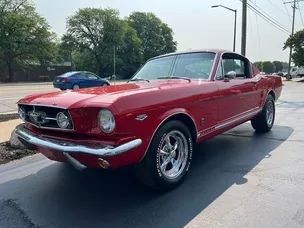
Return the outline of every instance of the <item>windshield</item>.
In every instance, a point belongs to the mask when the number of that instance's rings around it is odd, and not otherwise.
[[[192,53],[173,55],[150,60],[136,73],[132,80],[141,79],[154,80],[159,79],[162,77],[172,76],[179,77],[184,77],[192,79],[199,79],[208,80],[210,76],[212,67],[215,59],[215,53],[203,52],[199,53]]]

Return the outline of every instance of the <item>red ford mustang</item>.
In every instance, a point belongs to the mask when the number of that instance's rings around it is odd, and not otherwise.
[[[141,181],[154,188],[166,191],[177,187],[185,178],[191,164],[193,150],[195,144],[228,130],[247,121],[251,120],[252,126],[256,131],[263,132],[271,131],[275,118],[275,103],[281,95],[282,81],[280,76],[260,75],[256,67],[244,56],[224,50],[192,50],[187,52],[180,52],[163,55],[151,59],[142,66],[130,81],[125,84],[105,87],[82,89],[74,91],[64,91],[30,95],[18,101],[20,118],[26,123],[17,126],[16,132],[22,142],[29,148],[36,148],[49,159],[72,164],[76,169],[93,168],[101,168],[106,169],[117,168],[133,164],[137,174]]]

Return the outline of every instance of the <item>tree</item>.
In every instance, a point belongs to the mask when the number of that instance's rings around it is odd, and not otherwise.
[[[282,62],[278,61],[273,61],[273,63],[275,67],[275,71],[278,72],[282,71],[283,70],[283,66]]]
[[[274,73],[275,69],[275,65],[270,61],[258,61],[260,62],[255,62],[254,65],[262,72],[270,73]]]
[[[269,73],[274,73],[275,69],[275,65],[270,61],[265,61],[264,60],[263,65],[264,72]]]
[[[4,62],[8,69],[9,75],[9,81],[15,81],[14,72],[16,68],[23,69],[27,68],[31,64],[48,59],[47,57],[52,49],[52,42],[56,36],[49,31],[49,26],[45,19],[35,12],[34,6],[26,0],[6,0],[0,2],[0,59]]]
[[[304,30],[297,31],[294,35],[289,37],[284,44],[283,49],[284,50],[291,47],[293,48],[292,59],[292,60],[296,66],[304,66]]]
[[[113,53],[114,47],[118,47],[122,45],[125,31],[123,20],[120,20],[118,11],[110,8],[105,9],[89,8],[79,9],[76,14],[68,18],[67,25],[67,32],[65,35],[65,45],[67,45],[67,39],[73,46],[74,50],[79,52],[80,54],[85,53],[88,58],[92,60],[94,64],[98,66],[98,72],[100,76],[104,75],[113,63]]]
[[[117,59],[119,60],[117,63],[117,73],[121,75],[125,78],[130,78],[138,69],[143,62],[143,57],[141,51],[141,41],[138,37],[136,31],[126,23],[125,26],[124,42],[123,42],[122,46],[118,48],[117,53]]]
[[[177,42],[173,38],[173,32],[171,28],[152,13],[137,12],[133,12],[127,19],[130,26],[136,30],[138,37],[142,40],[141,50],[143,55],[144,61],[145,61],[152,57],[163,54],[176,51]]]

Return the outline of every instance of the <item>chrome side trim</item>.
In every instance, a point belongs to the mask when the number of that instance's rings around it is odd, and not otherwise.
[[[63,155],[64,153],[64,155],[72,166],[76,169],[80,171],[81,171],[87,168],[87,167],[74,158],[69,154],[64,152]]]
[[[71,143],[60,140],[56,140],[40,136],[26,129],[24,124],[21,124],[16,127],[16,132],[17,136],[21,138],[30,144],[47,148],[67,153],[82,153],[99,156],[108,157],[116,156],[124,153],[141,145],[143,140],[139,139],[136,139],[129,142],[121,145],[117,147],[114,147],[110,145],[100,145],[100,148],[94,148],[79,144]]]
[[[195,126],[196,130],[197,133],[198,131],[198,130],[195,122],[193,118],[188,114],[184,112],[179,112],[172,114],[168,116],[163,120],[161,122],[157,127],[153,133],[148,145],[144,154],[141,160],[139,161],[143,161],[142,160],[145,156],[148,150],[153,139],[156,132],[165,121],[171,117],[175,115],[182,114],[184,114],[191,118],[191,119],[193,122]]]
[[[252,109],[254,110],[250,110],[250,112],[240,117],[238,117],[234,119],[227,121],[221,124],[215,126],[215,130],[217,130],[233,124],[236,122],[243,120],[249,117],[249,116],[257,114],[260,110],[261,109]]]
[[[212,133],[215,131],[225,127],[233,124],[240,121],[245,119],[260,112],[262,110],[258,107],[256,108],[255,108],[246,112],[247,113],[241,116],[237,117],[234,118],[234,119],[226,121],[223,123],[216,125],[213,126],[203,130],[199,132],[198,133],[198,138],[199,138]]]

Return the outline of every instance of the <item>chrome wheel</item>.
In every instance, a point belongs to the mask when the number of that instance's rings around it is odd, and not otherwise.
[[[166,178],[170,179],[174,179],[178,177],[182,173],[186,166],[189,150],[188,142],[184,134],[180,131],[175,130],[168,133],[165,138],[164,137],[160,143],[160,152],[158,156],[158,160],[160,165],[160,171]]]
[[[271,125],[273,121],[274,115],[274,110],[273,103],[274,102],[270,101],[267,103],[266,116],[268,126],[272,126]]]
[[[73,86],[73,90],[77,90],[80,89],[79,84],[78,86],[77,84]]]

